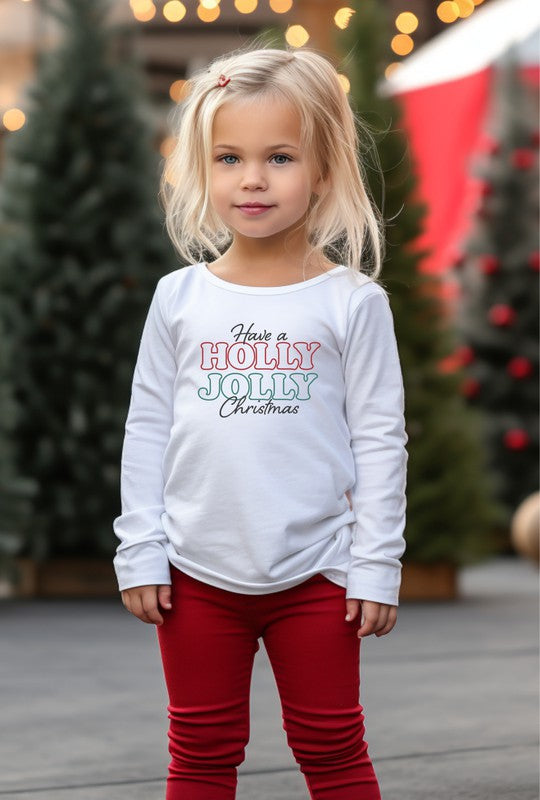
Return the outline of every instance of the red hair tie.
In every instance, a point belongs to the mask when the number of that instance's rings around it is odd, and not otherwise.
[[[224,74],[220,74],[220,75],[217,82],[216,87],[221,87],[226,85],[231,81],[230,76],[228,79]]]

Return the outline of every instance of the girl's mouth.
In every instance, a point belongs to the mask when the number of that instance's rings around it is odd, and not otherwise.
[[[237,206],[242,212],[248,215],[258,215],[264,212],[269,210],[273,206],[264,206]]]

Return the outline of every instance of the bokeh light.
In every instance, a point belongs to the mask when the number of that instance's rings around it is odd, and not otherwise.
[[[412,51],[414,47],[414,43],[411,37],[407,34],[397,34],[392,38],[391,43],[391,49],[398,55],[404,56],[408,54]]]
[[[288,27],[285,33],[285,38],[288,44],[294,47],[300,47],[306,44],[310,37],[306,29],[302,25],[296,24]]]
[[[189,82],[184,79],[178,79],[172,83],[169,89],[169,94],[172,100],[176,103],[178,103],[182,101],[188,93],[189,89]]]
[[[287,13],[292,7],[292,0],[270,0],[269,5],[272,11],[276,13]]]
[[[445,23],[453,23],[459,16],[459,8],[456,2],[452,0],[444,0],[437,8],[436,12],[439,19]]]
[[[184,4],[178,0],[169,0],[163,7],[162,11],[164,18],[171,22],[177,22],[183,19],[187,12],[187,10]]]
[[[15,131],[21,129],[25,123],[26,119],[25,113],[20,109],[15,107],[5,111],[2,117],[2,121],[5,128],[10,131]]]
[[[234,5],[236,9],[239,13],[247,14],[251,13],[256,10],[258,4],[258,0],[235,0]]]
[[[402,33],[409,34],[413,32],[418,28],[419,22],[418,17],[414,14],[410,12],[402,12],[397,17],[395,21],[396,28]]]
[[[130,5],[132,9],[134,17],[141,22],[146,22],[152,20],[156,14],[157,10],[152,0],[130,0]]]
[[[212,8],[208,8],[198,4],[197,11],[197,15],[200,20],[208,23],[213,22],[218,19],[221,13],[219,4]]]
[[[343,7],[336,12],[334,16],[334,22],[337,27],[341,29],[347,29],[351,16],[355,13],[355,10],[349,7]]]
[[[350,91],[350,82],[347,76],[343,74],[338,74],[338,79],[345,93],[349,93]]]
[[[475,6],[472,0],[455,0],[456,3],[459,9],[459,18],[465,18],[469,16],[474,12]]]

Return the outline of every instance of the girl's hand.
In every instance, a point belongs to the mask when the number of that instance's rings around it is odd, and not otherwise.
[[[346,621],[352,621],[357,617],[360,610],[363,612],[361,622],[361,626],[358,630],[358,637],[368,636],[373,633],[378,637],[382,636],[390,632],[395,625],[397,620],[397,606],[370,601],[350,598],[346,600],[347,616]]]
[[[171,599],[171,586],[167,584],[165,585],[145,585],[136,587],[132,587],[121,592],[122,602],[128,611],[143,621],[152,624],[161,625],[164,621],[162,616],[158,610],[158,603],[165,609],[169,610],[172,608]]]

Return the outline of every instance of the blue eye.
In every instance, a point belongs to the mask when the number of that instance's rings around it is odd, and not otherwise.
[[[218,157],[217,161],[222,161],[228,165],[232,165],[231,162],[227,162],[224,160],[230,158],[234,159],[238,158],[232,154],[229,154]],[[278,158],[282,158],[286,159],[286,162],[280,162],[282,164],[292,160],[290,157],[284,154],[274,154],[271,159]]]
[[[288,156],[284,154],[277,154],[272,158],[284,158],[288,161],[289,161],[293,160]]]

